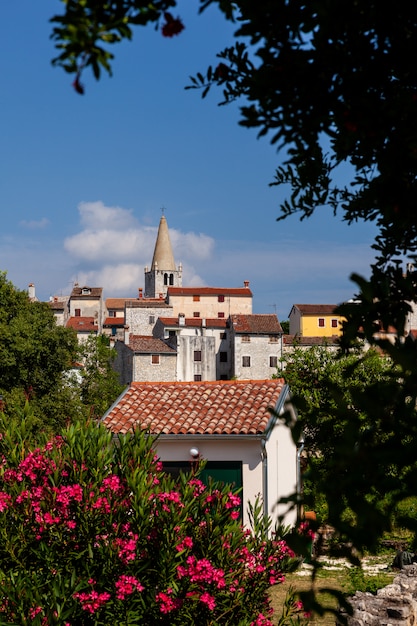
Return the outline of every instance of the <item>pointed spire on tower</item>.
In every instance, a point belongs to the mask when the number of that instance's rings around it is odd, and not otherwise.
[[[157,235],[151,268],[145,267],[145,297],[150,298],[155,298],[166,297],[169,287],[182,287],[182,264],[176,268],[169,234],[167,222],[164,214],[162,214]],[[164,208],[161,212],[164,213]]]
[[[176,269],[166,218],[163,214],[160,220],[153,258],[151,268],[153,270],[157,269],[165,271],[175,271]]]

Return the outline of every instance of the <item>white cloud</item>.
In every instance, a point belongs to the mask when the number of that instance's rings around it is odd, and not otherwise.
[[[150,264],[157,234],[157,227],[142,226],[133,214],[132,210],[119,207],[109,207],[99,200],[95,202],[84,202],[79,205],[80,222],[83,228],[79,233],[65,239],[64,244],[66,250],[73,256],[81,260],[101,262],[110,258],[135,262]],[[170,236],[175,258],[179,262],[209,259],[214,247],[214,239],[204,234],[186,233],[170,228]]]
[[[79,212],[82,225],[87,229],[99,230],[106,229],[122,230],[136,225],[137,221],[133,215],[132,209],[126,209],[119,207],[106,207],[102,201],[96,201],[94,202],[81,202],[78,207]]]

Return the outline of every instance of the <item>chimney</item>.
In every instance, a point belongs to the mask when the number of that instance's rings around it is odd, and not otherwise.
[[[35,285],[32,283],[31,282],[28,286],[28,296],[30,300],[35,299]]]
[[[247,280],[244,281],[244,286],[245,288],[249,288],[249,281]]]
[[[178,320],[179,326],[185,326],[185,315],[183,313],[179,313],[178,318]]]
[[[138,298],[141,299],[143,298],[143,288],[139,288],[138,291]]]
[[[124,325],[124,343],[127,345],[129,345],[129,325]]]

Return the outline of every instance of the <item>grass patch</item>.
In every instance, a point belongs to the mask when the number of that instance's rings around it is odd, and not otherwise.
[[[313,588],[320,604],[334,611],[338,609],[339,604],[336,593],[342,594],[342,597],[347,598],[357,591],[367,591],[375,594],[378,589],[391,583],[397,572],[380,570],[375,570],[378,566],[389,567],[393,559],[393,555],[380,556],[367,558],[364,563],[364,569],[349,567],[342,563],[328,562],[323,562],[323,566],[318,572],[313,585],[310,571],[304,566],[299,571],[286,575],[285,583],[274,586],[271,590],[271,601],[274,609],[275,621],[281,615],[286,595],[291,589],[297,592],[309,592]],[[323,615],[313,614],[309,621],[317,625],[334,626],[335,622],[335,614],[326,610]],[[330,588],[331,592],[325,591]]]

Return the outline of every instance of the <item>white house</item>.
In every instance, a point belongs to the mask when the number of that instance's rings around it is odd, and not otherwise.
[[[249,525],[247,509],[248,501],[253,502],[259,494],[262,498],[265,512],[275,520],[281,514],[286,514],[285,524],[295,523],[295,512],[288,513],[285,505],[277,505],[278,500],[295,492],[297,485],[297,449],[292,440],[290,431],[270,410],[274,410],[279,415],[287,408],[291,409],[289,389],[283,379],[270,380],[191,382],[132,383],[105,414],[101,421],[116,435],[125,434],[136,428],[149,429],[152,435],[158,435],[155,445],[157,454],[168,471],[188,470],[200,458],[207,460],[205,472],[214,479],[233,484],[236,489],[242,487],[243,523]]]

